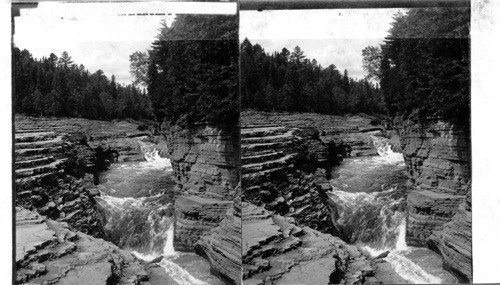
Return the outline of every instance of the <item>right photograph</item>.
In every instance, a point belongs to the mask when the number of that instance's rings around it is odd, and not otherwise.
[[[471,135],[470,124],[470,8],[415,8],[411,9],[359,9],[240,11],[240,47],[242,234],[243,284],[433,284],[472,283]]]

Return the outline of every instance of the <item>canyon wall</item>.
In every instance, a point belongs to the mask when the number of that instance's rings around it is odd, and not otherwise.
[[[93,197],[99,194],[96,185],[99,179],[98,173],[106,168],[111,163],[118,160],[138,160],[143,158],[135,138],[141,136],[145,136],[150,133],[140,129],[140,123],[124,121],[109,122],[70,118],[35,118],[16,115],[15,120],[15,129],[14,160],[16,205],[27,209],[36,211],[48,218],[62,222],[67,222],[72,228],[95,237],[104,237],[102,216]]]
[[[103,216],[94,198],[99,192],[96,185],[99,179],[99,171],[105,170],[109,164],[118,160],[139,160],[143,159],[135,137],[148,135],[148,131],[139,131],[140,124],[126,121],[116,122],[109,122],[80,119],[36,118],[21,116],[15,116],[14,162],[16,205],[16,282],[20,283],[103,284],[139,284],[149,278],[145,267],[131,254],[104,240]]]
[[[69,227],[67,223],[45,219],[37,213],[16,206],[16,252],[15,256],[16,276],[16,284],[132,284],[138,284],[149,279],[145,266],[129,252],[122,250],[110,242],[84,234]]]
[[[410,189],[407,200],[408,204],[407,243],[410,245],[427,246],[441,253],[446,268],[453,272],[464,282],[472,282],[471,260],[472,256],[471,247],[471,204],[470,200],[471,190],[471,149],[469,121],[449,120],[435,118],[416,121],[397,121],[396,124],[400,134],[402,147],[409,178],[408,182]]]
[[[200,124],[196,125],[184,126],[175,125],[169,128],[165,134],[171,163],[173,168],[173,176],[176,182],[176,190],[175,211],[176,221],[174,235],[174,249],[184,251],[195,251],[208,259],[211,265],[212,272],[231,284],[239,284],[241,279],[241,245],[239,240],[241,236],[241,230],[238,224],[240,219],[234,209],[235,205],[234,200],[238,198],[237,189],[240,168],[239,155],[239,127],[234,125],[219,125]]]
[[[376,151],[371,142],[371,135],[383,129],[373,117],[365,116],[348,116],[344,117],[313,114],[272,113],[252,111],[245,111],[241,113],[242,174],[243,204],[242,215],[243,249],[243,278],[245,284],[288,284],[292,283],[309,284],[356,284],[377,282],[370,261],[353,246],[347,244],[335,236],[337,232],[332,216],[334,212],[326,194],[331,188],[327,178],[329,174],[328,169],[337,163],[344,157],[352,156],[375,155]],[[315,273],[305,275],[301,272]]]

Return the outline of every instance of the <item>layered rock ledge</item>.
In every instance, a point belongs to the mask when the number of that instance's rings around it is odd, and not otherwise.
[[[176,218],[174,236],[174,246],[176,250],[195,251],[210,262],[212,273],[218,276],[228,284],[241,284],[240,266],[241,262],[241,229],[239,224],[240,218],[234,214],[235,199],[240,199],[236,192],[239,181],[240,164],[239,159],[239,128],[234,125],[219,125],[199,124],[195,125],[171,126],[165,134],[166,141],[176,183],[176,193],[175,208]]]
[[[244,111],[242,115],[242,183],[244,200],[242,221],[243,241],[243,280],[245,284],[357,284],[378,282],[370,261],[355,247],[347,244],[334,235],[339,233],[332,221],[335,210],[328,201],[327,191],[332,190],[328,180],[329,169],[344,157],[370,155],[377,155],[371,136],[383,133],[383,127],[376,118],[368,116],[348,116],[344,117],[315,114],[297,114]]]
[[[46,219],[36,213],[16,206],[16,283],[43,284],[86,284],[90,285],[99,284],[138,284],[149,279],[148,275],[143,266],[131,253],[124,251],[111,243],[98,238],[93,237],[72,229],[67,224]]]
[[[33,118],[18,115],[15,119],[15,173],[16,205],[35,211],[51,219],[67,223],[73,228],[96,237],[104,237],[102,219],[93,196],[100,194],[95,185],[99,179],[98,173],[117,160],[143,160],[142,154],[135,138],[150,134],[139,122],[122,121],[110,122],[71,118]]]
[[[423,246],[428,245],[442,255],[444,266],[464,282],[472,282],[472,272],[471,251],[472,243],[470,194],[471,174],[471,149],[469,121],[434,118],[416,121],[397,121],[409,180],[410,191],[407,198],[408,206],[407,241],[411,245]]]
[[[349,284],[376,283],[375,274],[368,260],[353,246],[348,245],[337,237],[322,233],[305,226],[299,226],[295,223],[293,218],[272,214],[261,207],[244,203],[243,208],[243,276],[245,284]]]

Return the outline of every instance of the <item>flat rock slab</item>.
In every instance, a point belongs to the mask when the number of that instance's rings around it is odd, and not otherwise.
[[[76,284],[83,285],[108,284],[112,280],[113,276],[112,264],[106,261],[88,265],[86,266],[75,267],[73,270],[69,271],[67,275],[59,280],[58,284],[63,285],[72,285]]]
[[[122,250],[110,242],[81,233],[68,228],[67,224],[44,219],[39,214],[17,207],[16,212],[16,283],[39,284],[81,284],[85,285],[104,284],[137,284],[136,281],[144,279],[147,274],[142,264],[130,253]]]
[[[280,285],[299,284],[330,284],[330,277],[328,273],[335,272],[336,260],[332,258],[321,258],[308,263],[301,263],[291,268],[292,269],[274,284]]]
[[[54,231],[50,229],[40,216],[32,212],[22,209],[16,210],[16,262],[22,261],[24,259],[30,254],[40,249],[57,240],[57,238]]]

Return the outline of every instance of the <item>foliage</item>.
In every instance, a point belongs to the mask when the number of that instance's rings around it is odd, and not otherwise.
[[[131,85],[123,86],[116,83],[113,75],[110,81],[100,70],[92,74],[87,71],[84,66],[74,64],[70,56],[65,51],[59,58],[52,53],[49,57],[38,60],[33,58],[29,51],[13,48],[12,52],[13,92],[13,102],[15,112],[38,116],[51,116],[82,117],[92,119],[132,118],[137,119],[152,117],[152,109],[148,95]]]
[[[238,121],[239,111],[238,82],[238,21],[237,16],[205,15],[178,15],[171,29],[165,25],[161,30],[150,54],[147,78],[148,92],[151,98],[157,119],[169,119],[171,123],[180,122],[188,123],[203,122],[217,123]]]
[[[147,83],[147,76],[149,60],[149,56],[148,53],[144,52],[137,51],[132,54],[131,54],[129,59],[130,63],[130,73],[134,78],[135,79],[133,83],[135,85],[144,85],[144,87]]]
[[[325,68],[317,64],[316,60],[311,60],[305,57],[301,48],[297,46],[291,53],[284,47],[281,52],[268,53],[258,44],[253,45],[246,38],[242,43],[240,48],[241,100],[242,108],[253,108],[263,110],[298,112],[314,112],[326,114],[340,114],[361,112],[374,113],[379,113],[384,111],[383,101],[377,86],[366,80],[355,80],[349,77],[346,69],[342,75],[333,64]]]
[[[366,77],[367,79],[371,79],[380,80],[380,66],[382,57],[381,53],[381,49],[379,47],[369,46],[362,50],[363,62],[363,69],[368,73]]]
[[[389,112],[393,114],[428,116],[439,116],[468,118],[470,113],[470,42],[469,35],[470,13],[469,9],[445,8],[434,8],[430,9],[413,9],[404,14],[396,14],[389,35],[382,46],[382,56],[380,64],[380,84]]]

